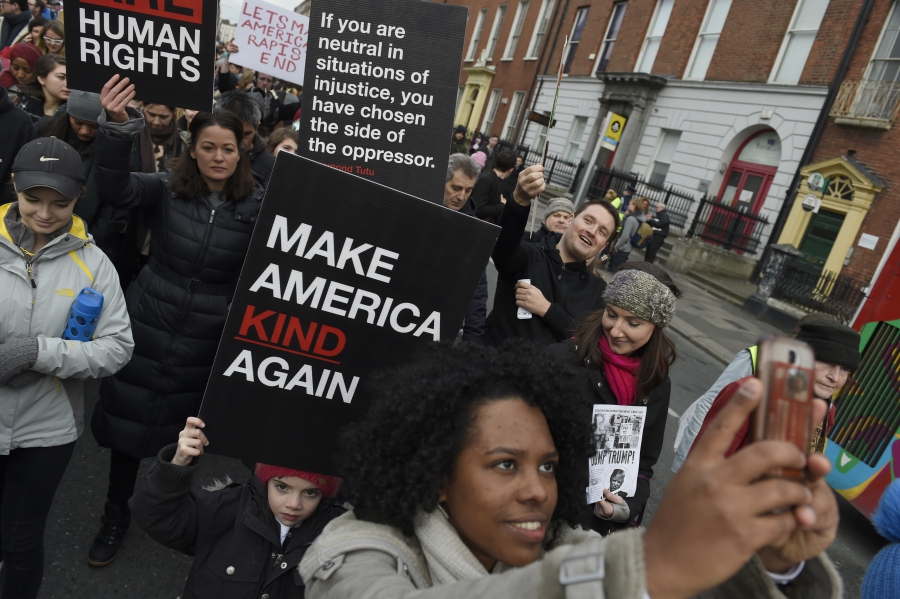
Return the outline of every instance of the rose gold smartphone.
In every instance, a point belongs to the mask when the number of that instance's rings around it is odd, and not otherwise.
[[[792,338],[770,337],[760,341],[757,374],[764,386],[763,398],[753,417],[753,437],[755,441],[764,440],[788,441],[795,445],[808,455],[811,431],[813,388],[815,377],[814,353],[807,344]],[[800,479],[805,477],[803,470],[785,468],[772,471],[769,475]]]

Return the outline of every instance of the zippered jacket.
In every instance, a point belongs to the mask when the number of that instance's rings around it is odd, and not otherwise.
[[[151,457],[177,437],[187,417],[197,414],[264,194],[260,185],[251,196],[213,206],[209,198],[182,199],[171,190],[171,179],[177,172],[147,174],[128,172],[133,141],[144,125],[142,117],[120,125],[106,122],[102,114],[95,146],[95,176],[100,201],[118,208],[143,209],[150,223],[151,237],[149,260],[127,292],[126,297],[136,342],[133,361],[114,377],[104,380],[90,426],[99,444],[138,458]]]
[[[169,548],[195,557],[182,594],[183,599],[257,599],[263,597],[271,599],[304,599],[304,585],[297,567],[306,551],[328,523],[346,511],[334,498],[322,499],[314,513],[289,531],[282,542],[279,524],[268,505],[266,486],[254,475],[244,484],[234,483],[218,490],[198,489],[192,482],[202,457],[196,458],[186,467],[170,463],[178,446],[173,444],[162,449],[151,469],[137,482],[132,509],[135,522],[153,539]]]
[[[116,271],[107,257],[93,242],[80,218],[74,215],[69,232],[58,235],[33,256],[29,256],[15,243],[11,228],[17,219],[17,204],[0,205],[0,344],[15,339],[37,338],[39,345],[38,358],[31,370],[46,375],[19,389],[0,385],[0,455],[8,455],[11,450],[26,447],[50,447],[74,442],[84,429],[84,403],[83,380],[108,376],[120,370],[130,359],[134,346],[130,322]],[[78,293],[87,286],[104,295],[103,309],[90,342],[62,340],[69,311]]]

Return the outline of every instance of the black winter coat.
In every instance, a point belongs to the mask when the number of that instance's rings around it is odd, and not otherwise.
[[[511,200],[506,204],[499,221],[502,229],[494,248],[492,257],[498,272],[498,278],[492,311],[488,317],[487,345],[498,345],[507,338],[525,339],[545,345],[562,341],[570,336],[577,326],[589,312],[601,309],[606,305],[601,297],[607,285],[604,280],[588,272],[584,262],[563,263],[556,246],[559,238],[552,234],[538,244],[521,241],[529,213],[529,207],[524,207]],[[519,279],[529,279],[552,305],[543,318],[535,316],[529,319],[518,319],[515,298],[515,285]]]
[[[477,217],[496,223],[499,216],[503,209],[504,205],[501,201],[500,187],[503,180],[491,169],[484,169],[477,179],[470,198],[475,204]],[[507,199],[512,202],[512,197]]]
[[[267,185],[273,169],[275,161],[275,157],[266,150],[266,144],[257,133],[254,137],[254,144],[252,148],[248,153],[250,158],[252,171],[257,178],[262,182],[264,186]]]
[[[280,526],[268,506],[266,487],[253,475],[245,485],[234,484],[217,491],[191,489],[191,479],[197,468],[197,458],[190,466],[181,467],[170,463],[176,449],[176,444],[164,447],[148,474],[138,481],[132,505],[132,517],[151,538],[167,547],[195,557],[184,588],[182,599],[303,599],[305,588],[297,567],[306,551],[328,522],[346,512],[332,499],[322,499],[316,511],[288,534],[283,545],[280,541]]]
[[[582,524],[604,535],[631,526],[638,526],[642,519],[644,510],[650,495],[650,481],[653,475],[653,469],[659,458],[663,445],[671,391],[671,380],[667,378],[663,384],[651,391],[648,396],[637,398],[636,406],[646,405],[647,413],[642,438],[637,486],[635,496],[625,498],[631,514],[629,523],[621,524],[602,519],[593,514],[593,505],[587,506]],[[591,364],[589,357],[581,366],[585,374],[583,393],[579,399],[584,405],[584,420],[586,427],[591,425],[592,406],[596,404],[617,405],[617,400],[605,377],[602,366]],[[576,360],[574,340],[570,339],[562,343],[552,345],[547,350],[558,358]]]
[[[654,235],[658,235],[665,238],[669,235],[670,225],[670,220],[667,209],[657,213],[655,217],[648,219],[648,222],[654,230]]]
[[[463,341],[483,344],[486,328],[487,302],[489,293],[486,269],[482,274],[476,287],[475,292],[467,310],[463,326]],[[475,206],[471,197],[458,212],[475,217]]]
[[[1,205],[15,200],[14,192],[11,185],[8,185],[10,179],[9,175],[11,171],[15,158],[22,146],[34,139],[35,135],[31,118],[24,112],[16,107],[10,99],[5,89],[0,87],[0,138],[0,191]]]
[[[92,420],[92,431],[99,444],[138,458],[151,457],[177,436],[188,416],[197,415],[237,281],[246,254],[264,193],[260,185],[251,196],[237,201],[227,201],[213,209],[207,197],[184,201],[171,191],[170,177],[176,173],[128,173],[132,141],[108,135],[101,127],[95,145],[95,178],[101,201],[119,208],[143,209],[149,220],[152,239],[148,262],[129,289],[126,297],[136,347],[131,361],[115,375],[104,379]]]

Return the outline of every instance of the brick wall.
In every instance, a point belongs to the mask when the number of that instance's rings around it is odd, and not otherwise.
[[[845,47],[848,42],[863,0],[830,0],[800,80],[800,85],[829,85],[833,79]]]
[[[675,4],[655,62],[652,69],[652,74],[665,75],[673,75],[679,78],[683,77],[688,62],[705,15],[709,0],[677,0]]]
[[[658,0],[629,0],[628,6],[607,70],[611,72],[620,72],[633,71]],[[673,13],[679,10],[678,2],[676,2]]]
[[[843,125],[838,125],[830,117],[812,157],[813,163],[852,153],[854,157],[880,178],[885,185],[885,190],[876,196],[872,206],[860,229],[860,234],[865,233],[879,237],[875,251],[857,247],[859,239],[854,240],[855,249],[848,265],[841,272],[868,282],[872,277],[900,218],[900,122],[887,131]],[[876,0],[868,21],[852,59],[845,80],[857,81],[862,80],[889,12],[891,0]],[[848,37],[859,8],[859,2],[848,2],[853,5],[852,15],[847,13],[845,25]],[[803,77],[815,68],[808,64]],[[843,0],[831,0],[833,6]]]

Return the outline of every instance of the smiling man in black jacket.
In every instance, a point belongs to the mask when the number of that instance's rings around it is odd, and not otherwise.
[[[587,313],[603,307],[602,294],[606,286],[603,280],[588,272],[585,262],[599,253],[607,244],[619,225],[618,211],[606,201],[585,203],[576,211],[573,221],[561,238],[550,236],[537,245],[522,240],[532,200],[544,190],[543,166],[535,165],[521,172],[514,195],[501,212],[498,223],[502,229],[491,257],[499,273],[492,313],[488,316],[487,344],[498,345],[506,338],[522,338],[546,345],[567,339]]]

